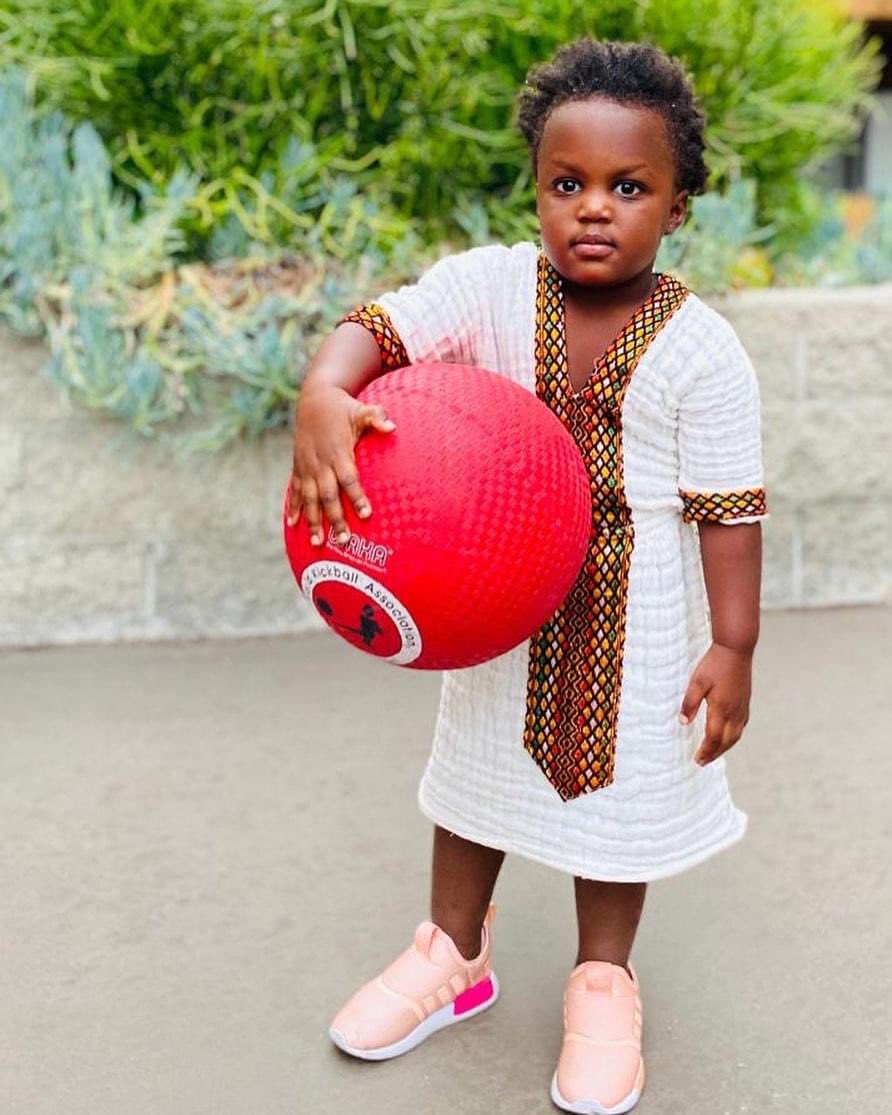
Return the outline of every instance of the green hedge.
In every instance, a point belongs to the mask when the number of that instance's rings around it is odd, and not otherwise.
[[[45,371],[79,403],[120,417],[142,435],[160,437],[186,449],[215,450],[238,436],[252,437],[288,421],[307,363],[344,309],[417,276],[437,256],[462,245],[447,242],[423,244],[417,234],[405,235],[384,263],[373,226],[357,221],[351,231],[341,223],[341,246],[350,250],[347,263],[303,242],[300,253],[271,249],[213,264],[184,262],[183,221],[199,183],[197,176],[177,172],[165,187],[137,182],[140,206],[114,182],[108,149],[92,125],[36,111],[21,73],[0,73],[0,322],[23,334],[46,335],[51,355]],[[813,232],[797,254],[783,253],[771,262],[765,249],[775,230],[759,222],[755,182],[741,178],[722,193],[712,192],[694,199],[691,221],[662,243],[656,269],[672,271],[700,294],[742,284],[875,282],[892,279],[892,197],[859,214],[856,235],[843,197],[808,190]],[[486,216],[469,234],[473,243],[487,240]]]
[[[527,69],[579,34],[652,41],[685,61],[707,110],[711,187],[722,191],[740,176],[755,181],[758,219],[775,223],[778,251],[812,228],[798,173],[854,137],[879,72],[878,41],[864,42],[861,25],[844,19],[835,0],[518,0],[265,0],[5,0],[0,18],[5,57],[26,67],[44,102],[94,125],[108,145],[118,181],[166,186],[180,166],[198,175],[201,185],[189,203],[187,224],[194,249],[209,235],[211,255],[245,250],[249,241],[316,246],[349,260],[358,226],[385,255],[410,232],[426,242],[465,237],[516,240],[533,229],[533,193],[525,149],[513,123],[515,95]]]

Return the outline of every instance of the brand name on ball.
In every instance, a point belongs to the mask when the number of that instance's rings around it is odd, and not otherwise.
[[[343,546],[336,541],[333,529],[329,527],[328,545],[342,553],[350,555],[353,559],[364,564],[370,565],[382,570],[386,570],[387,560],[393,551],[384,545],[367,540],[353,533]]]

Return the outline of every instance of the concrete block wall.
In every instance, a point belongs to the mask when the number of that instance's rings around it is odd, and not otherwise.
[[[321,625],[300,596],[283,556],[280,513],[291,460],[291,438],[284,430],[251,445],[239,445],[212,458],[182,463],[155,443],[137,437],[118,422],[66,402],[56,387],[38,374],[47,354],[41,343],[20,341],[0,332],[0,645],[203,637],[292,632]]]
[[[771,518],[765,525],[764,597],[767,607],[892,603],[892,320],[892,284],[844,289],[797,289],[738,292],[709,301],[734,324],[757,369],[762,399],[764,457]]]
[[[252,445],[238,445],[208,460],[179,463],[154,443],[140,440],[117,422],[65,402],[56,387],[38,374],[47,354],[41,342],[24,342],[0,331],[0,645],[226,636],[300,631],[320,626],[296,589],[282,553],[280,511],[291,455],[290,435],[284,430]],[[892,415],[892,285],[841,290],[776,290],[735,293],[710,300],[734,325],[755,362],[762,391],[766,473],[772,517],[765,525],[765,607],[890,603],[892,472],[889,461]]]

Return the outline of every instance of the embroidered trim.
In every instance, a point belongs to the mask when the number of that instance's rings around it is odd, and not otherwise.
[[[580,576],[559,610],[530,640],[524,747],[565,801],[609,785],[614,777],[616,733],[622,680],[629,572],[634,539],[631,512],[624,493],[621,408],[632,374],[650,343],[687,297],[687,288],[671,275],[661,275],[655,290],[636,311],[594,366],[590,380],[574,395],[567,364],[562,278],[542,251],[538,260],[535,349],[537,394],[572,432],[587,465],[592,484],[592,536]]]
[[[356,322],[371,332],[380,350],[382,362],[382,372],[386,372],[407,366],[411,363],[406,349],[386,310],[376,303],[370,303],[356,308],[338,320],[337,325],[347,322]]]
[[[766,491],[764,487],[731,490],[707,493],[678,490],[683,504],[683,520],[688,523],[698,521],[725,521],[752,516],[763,516],[767,514]]]

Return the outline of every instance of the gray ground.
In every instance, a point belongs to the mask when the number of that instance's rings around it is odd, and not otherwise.
[[[457,1115],[550,1112],[547,1088],[560,1043],[562,986],[575,952],[571,879],[538,865],[509,856],[497,889],[496,958],[504,995],[492,1012],[436,1036],[406,1057],[378,1065],[353,1062],[329,1046],[325,1026],[343,999],[402,949],[427,910],[430,827],[414,803],[436,710],[438,677],[383,667],[325,634],[299,638],[6,653],[0,657],[0,1107],[3,1115],[341,1115]],[[648,1080],[640,1115],[889,1111],[889,785],[892,774],[889,673],[892,609],[767,614],[758,655],[754,718],[728,765],[736,800],[751,816],[745,841],[690,872],[652,885],[634,956],[643,985]]]

